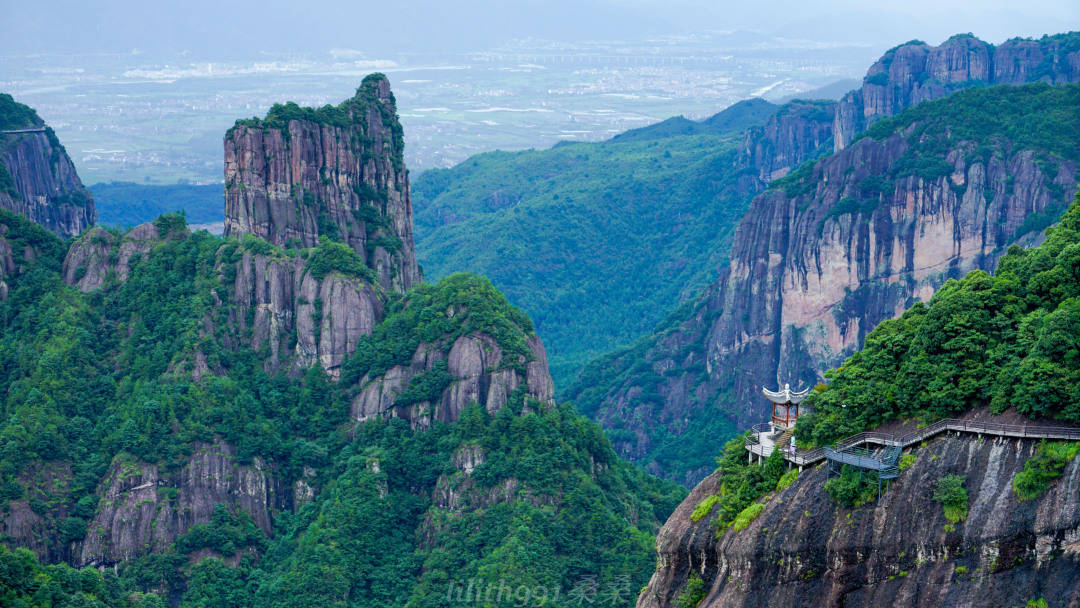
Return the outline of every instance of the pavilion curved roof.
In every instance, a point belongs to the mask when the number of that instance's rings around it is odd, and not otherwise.
[[[810,388],[807,388],[801,391],[794,391],[790,390],[790,384],[785,384],[782,390],[776,391],[772,391],[764,387],[761,389],[764,396],[772,402],[778,404],[784,404],[789,403],[798,404],[809,394]]]

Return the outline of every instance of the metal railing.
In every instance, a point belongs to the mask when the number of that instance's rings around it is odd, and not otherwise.
[[[944,432],[951,431],[1029,439],[1080,440],[1080,428],[1039,424],[1010,424],[974,421],[959,419],[942,419],[927,426],[899,437],[883,433],[870,431],[859,433],[836,442],[834,450],[841,451],[865,444],[871,444],[896,447],[902,449],[930,438]],[[785,450],[783,456],[785,460],[799,466],[813,465],[825,459],[824,447],[793,452]],[[744,445],[753,453],[766,457],[770,455],[772,450],[761,444],[757,437],[760,427],[769,427],[766,423],[754,426]]]

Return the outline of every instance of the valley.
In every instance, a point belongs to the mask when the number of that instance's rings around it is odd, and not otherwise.
[[[959,33],[934,46],[915,39],[882,52],[852,88],[835,84],[856,52],[849,46],[728,31],[634,42],[513,41],[488,54],[375,56],[337,48],[327,57],[157,64],[138,53],[94,59],[102,73],[50,54],[17,59],[15,96],[0,93],[0,606],[162,608],[424,608],[828,606],[1075,606],[1080,595],[1080,32],[990,42]],[[67,138],[79,117],[129,111],[144,107],[127,129]],[[86,142],[116,140],[142,152],[95,156]],[[671,117],[674,97],[695,110]],[[116,89],[151,91],[134,102]]]

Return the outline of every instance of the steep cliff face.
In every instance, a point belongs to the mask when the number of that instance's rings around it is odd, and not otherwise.
[[[915,40],[890,50],[869,69],[861,87],[845,95],[838,104],[835,119],[835,149],[840,150],[848,145],[867,127],[882,118],[894,115],[906,108],[927,100],[943,97],[959,89],[975,85],[1018,84],[1040,81],[1056,84],[1080,81],[1080,50],[1076,45],[1077,33],[1068,33],[1035,40],[1017,38],[995,46],[969,35],[956,35],[936,47]]]
[[[0,94],[0,207],[22,214],[64,238],[78,235],[96,222],[96,212],[92,198],[81,182],[71,160],[51,129],[37,115],[31,108],[16,102],[8,94]]]
[[[256,349],[268,345],[267,370],[276,370],[289,365],[294,369],[305,369],[318,364],[332,377],[337,377],[344,359],[354,351],[360,336],[370,335],[374,327],[383,318],[384,294],[362,278],[337,272],[318,277],[308,270],[307,263],[303,258],[243,251],[237,261],[222,261],[222,272],[236,276],[229,287],[229,311],[226,344]]]
[[[225,135],[225,235],[253,234],[279,246],[313,247],[322,236],[342,241],[354,249],[376,273],[380,284],[387,290],[403,291],[419,281],[412,231],[412,209],[407,172],[403,162],[403,137],[388,79],[374,74],[366,78],[354,97],[338,106],[319,109],[301,108],[293,104],[275,106],[264,120],[241,121]]]
[[[796,194],[797,187],[773,189],[755,199],[736,236],[730,269],[721,277],[713,308],[722,311],[712,324],[706,340],[707,370],[718,379],[727,379],[734,394],[752,404],[759,386],[787,382],[808,386],[820,380],[822,371],[835,365],[860,345],[866,334],[882,320],[897,316],[917,300],[926,301],[947,278],[956,278],[975,268],[992,271],[998,258],[1011,243],[1030,243],[1040,238],[1041,226],[1024,224],[1027,218],[1061,208],[1062,193],[1076,190],[1077,162],[1056,157],[1040,167],[1036,151],[1000,149],[987,158],[973,158],[976,142],[959,142],[944,156],[950,173],[930,179],[915,175],[900,176],[890,168],[896,167],[911,145],[898,134],[884,141],[865,139],[815,166],[806,184],[816,184],[812,193]],[[736,413],[740,426],[747,426],[763,414],[766,402]],[[874,191],[883,176],[893,186],[885,192]],[[729,373],[737,363],[741,368],[739,375]]]
[[[613,441],[623,455],[644,461],[652,473],[674,474],[681,483],[693,484],[712,467],[705,459],[680,451],[679,442],[693,441],[697,451],[712,454],[731,428],[745,428],[763,419],[768,404],[757,395],[762,385],[811,385],[862,343],[863,338],[878,322],[898,315],[916,300],[926,300],[944,281],[975,268],[991,270],[1009,244],[1029,245],[1039,240],[1043,229],[1059,217],[1077,183],[1078,158],[1072,145],[1055,143],[1057,128],[1070,133],[1078,111],[1075,85],[970,90],[915,108],[874,127],[868,135],[839,152],[802,167],[754,199],[736,232],[729,265],[695,305],[676,312],[647,343],[613,355],[585,373],[568,395],[614,432]],[[1035,121],[1045,111],[1066,117],[1053,128],[1010,131],[986,127],[977,116],[1006,115]],[[716,421],[723,416],[735,424],[724,427]]]
[[[1049,491],[1035,500],[1021,501],[1012,490],[1012,480],[1036,450],[1034,441],[965,437],[938,438],[912,452],[917,460],[893,483],[887,507],[871,504],[850,510],[836,504],[823,489],[827,471],[821,466],[803,471],[790,487],[765,497],[763,511],[744,530],[717,532],[713,513],[695,522],[690,515],[705,497],[719,492],[724,478],[716,473],[704,479],[678,508],[657,536],[658,566],[647,588],[638,597],[637,608],[657,608],[675,605],[692,575],[701,579],[704,596],[699,607],[774,606],[1023,606],[1030,599],[1045,598],[1051,606],[1071,606],[1080,602],[1080,590],[1075,577],[1080,559],[1080,459],[1072,460]],[[970,510],[965,521],[951,525],[932,493],[939,479],[950,474],[963,476]]]
[[[506,361],[502,349],[496,340],[484,333],[458,337],[446,352],[445,345],[423,343],[416,349],[409,364],[393,366],[382,375],[374,378],[366,376],[361,381],[362,389],[352,401],[351,415],[358,423],[374,417],[396,416],[408,419],[413,426],[427,428],[433,421],[450,422],[458,419],[467,405],[477,403],[493,414],[505,406],[514,391],[522,392],[549,406],[554,400],[554,384],[548,372],[546,352],[538,336],[532,335],[528,340],[529,357],[518,355],[516,362]],[[399,396],[406,391],[413,379],[423,374],[430,374],[439,365],[445,365],[448,383],[435,397],[403,404]]]
[[[736,170],[755,173],[760,183],[751,191],[759,192],[771,181],[785,176],[795,167],[807,160],[821,154],[833,141],[833,117],[836,105],[832,102],[796,100],[783,105],[763,126],[752,127],[746,131],[741,149],[735,165]]]
[[[87,526],[87,535],[74,552],[77,565],[108,566],[149,553],[164,553],[182,535],[195,525],[209,523],[219,503],[225,505],[234,513],[246,512],[262,532],[268,535],[272,532],[271,512],[291,507],[291,494],[282,487],[273,467],[257,458],[250,464],[238,464],[233,446],[220,443],[192,445],[193,453],[180,468],[167,471],[157,465],[129,459],[116,459],[98,490],[99,502],[97,512]]]

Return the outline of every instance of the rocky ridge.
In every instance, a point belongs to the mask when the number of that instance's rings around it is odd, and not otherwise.
[[[166,376],[200,378],[226,374],[203,353],[205,339],[217,341],[213,348],[261,353],[265,372],[298,378],[316,365],[352,396],[349,408],[353,424],[377,417],[399,417],[420,430],[438,422],[453,422],[473,402],[494,413],[512,401],[542,408],[553,404],[554,390],[542,341],[526,326],[513,326],[525,350],[512,354],[482,326],[420,343],[409,363],[343,380],[343,369],[361,341],[386,320],[391,300],[407,308],[409,295],[396,295],[421,282],[413,252],[411,207],[393,99],[384,77],[366,78],[358,95],[330,115],[336,126],[294,118],[282,123],[237,124],[227,139],[227,153],[251,161],[252,142],[273,142],[258,149],[262,159],[292,157],[293,165],[271,165],[268,174],[241,168],[232,173],[233,195],[227,201],[233,221],[230,235],[220,239],[190,232],[180,217],[167,215],[123,233],[98,227],[85,232],[66,249],[16,214],[0,215],[0,300],[28,263],[46,257],[66,283],[91,296],[118,288],[137,274],[140,265],[191,239],[211,240],[213,264],[199,276],[213,284],[204,292],[212,305],[198,323],[198,343],[170,363]],[[237,456],[237,447],[218,439],[193,444],[183,461],[169,465],[146,462],[125,453],[115,457],[97,487],[98,507],[86,514],[86,538],[69,543],[55,531],[72,513],[37,506],[38,495],[63,496],[72,482],[71,466],[62,462],[47,470],[30,470],[21,483],[31,490],[10,502],[0,530],[13,544],[30,547],[44,559],[105,567],[166,550],[195,525],[208,523],[220,503],[232,514],[246,512],[264,534],[273,535],[272,511],[297,509],[316,497],[325,475],[307,466],[286,473],[280,463]],[[298,201],[264,196],[300,174],[316,195],[315,204],[304,206],[308,190]],[[437,397],[400,403],[399,396],[432,376],[442,381]],[[469,306],[453,306],[436,312],[450,321],[469,319]],[[261,195],[246,188],[264,178]],[[402,336],[417,328],[399,327]],[[310,111],[291,108],[305,117]]]
[[[928,100],[940,98],[965,87],[1036,82],[1060,84],[1080,81],[1080,51],[1074,43],[1079,34],[1074,32],[1035,39],[1014,38],[996,46],[968,34],[953,36],[937,47],[918,41],[912,41],[889,50],[869,68],[860,88],[845,95],[837,106],[834,125],[835,139],[834,150],[840,150],[847,146],[867,127],[882,118],[894,115],[906,108]]]

